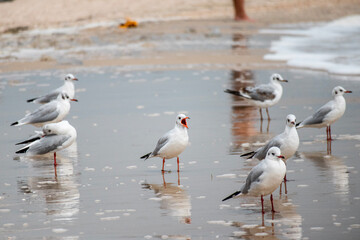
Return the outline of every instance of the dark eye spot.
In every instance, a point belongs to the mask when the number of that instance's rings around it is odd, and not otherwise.
[[[65,100],[64,94],[63,96],[62,94],[62,99]]]
[[[181,118],[182,117],[177,118],[180,120]]]
[[[51,133],[51,130],[49,128],[48,132]]]
[[[336,92],[335,90],[335,94],[338,94],[337,90]]]
[[[276,154],[272,153],[273,156]]]
[[[340,92],[343,92],[342,88],[341,90],[340,88]]]

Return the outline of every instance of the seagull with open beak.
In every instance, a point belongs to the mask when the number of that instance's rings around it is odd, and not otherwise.
[[[162,171],[164,171],[165,159],[169,159],[177,157],[177,170],[179,173],[179,156],[185,149],[188,144],[189,140],[187,129],[188,129],[187,121],[186,120],[190,118],[183,114],[179,114],[176,118],[175,127],[171,130],[166,133],[159,139],[155,148],[153,151],[141,157],[141,159],[146,159],[154,157],[159,157],[163,159]]]

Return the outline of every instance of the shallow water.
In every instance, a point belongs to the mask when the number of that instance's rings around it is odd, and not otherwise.
[[[1,74],[0,110],[2,117],[0,144],[2,162],[0,192],[0,227],[2,238],[19,239],[116,239],[231,239],[235,238],[254,239],[261,237],[267,239],[308,239],[330,238],[355,239],[360,233],[360,194],[358,190],[360,134],[357,127],[359,116],[358,110],[360,87],[356,80],[349,80],[319,72],[284,69],[277,71],[290,81],[284,87],[284,95],[279,104],[270,109],[271,121],[267,132],[267,120],[262,123],[262,133],[257,109],[245,106],[235,98],[223,93],[223,89],[240,85],[267,82],[272,70],[248,70],[240,72],[229,69],[213,70],[203,66],[187,69],[152,70],[150,66],[142,68],[79,68],[70,70],[81,80],[76,83],[78,103],[74,103],[67,119],[78,131],[77,145],[59,154],[58,167],[54,169],[51,155],[39,158],[16,156],[15,142],[26,138],[36,129],[32,126],[10,127],[10,123],[22,117],[27,110],[33,110],[38,106],[24,102],[29,98],[39,95],[61,84],[64,71],[47,71]],[[280,195],[277,189],[274,195],[276,214],[271,215],[269,198],[265,197],[266,213],[262,220],[260,198],[241,198],[221,203],[221,199],[239,188],[255,161],[245,161],[239,158],[238,153],[257,147],[273,136],[283,131],[286,114],[294,113],[300,121],[331,98],[331,90],[337,84],[354,91],[347,96],[347,110],[343,118],[333,125],[332,131],[336,139],[331,146],[332,153],[328,156],[324,129],[301,129],[299,133],[301,141],[298,153],[288,163],[288,193]],[[150,159],[144,162],[139,157],[152,150],[158,138],[166,131],[172,128],[178,111],[190,115],[189,126],[190,145],[180,157],[181,169],[180,175],[176,171],[176,160],[167,160],[165,168],[170,171],[161,175],[161,159]]]
[[[286,61],[289,66],[313,69],[325,70],[334,74],[348,74],[359,75],[360,71],[358,67],[360,62],[359,51],[360,15],[354,15],[345,17],[330,22],[305,24],[285,24],[278,26],[274,26],[270,29],[263,29],[261,33],[269,33],[282,35],[279,40],[273,41],[270,48],[272,52],[263,57],[268,60],[281,60]]]

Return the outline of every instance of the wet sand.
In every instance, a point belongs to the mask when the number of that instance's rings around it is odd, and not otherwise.
[[[110,52],[103,56],[96,55],[97,51],[89,50],[70,57],[54,51],[54,60],[44,61],[31,60],[33,65],[15,60],[1,62],[0,85],[0,111],[2,115],[0,146],[2,165],[0,191],[0,234],[3,238],[18,239],[159,239],[257,239],[355,239],[360,233],[360,197],[358,192],[360,135],[358,128],[360,93],[359,76],[331,75],[325,72],[290,68],[281,62],[267,62],[261,59],[275,36],[257,34],[258,24],[235,24],[229,20],[193,21],[158,23],[162,28],[149,24],[132,32],[128,31],[120,35],[126,38],[123,45],[135,40],[148,47],[131,49],[127,52]],[[294,113],[300,121],[331,98],[331,90],[338,84],[354,92],[346,96],[347,108],[345,115],[333,125],[332,132],[335,139],[331,144],[331,151],[325,140],[325,129],[300,129],[299,133],[301,142],[297,153],[288,163],[288,194],[274,193],[276,214],[272,215],[269,197],[265,198],[266,213],[262,218],[260,200],[256,198],[233,199],[223,203],[221,199],[239,188],[255,161],[245,161],[238,156],[240,152],[255,149],[273,136],[283,131],[286,114]],[[59,165],[55,170],[50,156],[31,158],[14,154],[17,148],[14,144],[30,135],[36,129],[32,126],[10,127],[11,123],[38,106],[34,104],[26,104],[26,99],[39,95],[62,84],[62,78],[69,71],[81,80],[76,83],[78,103],[73,103],[68,119],[78,132],[77,144],[59,154]],[[223,93],[223,89],[267,82],[272,72],[278,72],[290,81],[284,85],[284,94],[279,104],[270,109],[271,121],[260,122],[257,109],[247,106],[236,98]],[[169,172],[161,174],[161,159],[139,160],[140,156],[152,150],[158,138],[174,125],[177,112],[185,112],[190,116],[189,127],[190,145],[180,157],[181,173],[176,173],[176,159],[168,160],[165,167]],[[97,30],[103,40],[90,44],[96,49],[104,42],[117,43],[115,28],[105,27]],[[94,30],[87,30],[84,39],[94,39]],[[140,38],[148,32],[150,40]]]

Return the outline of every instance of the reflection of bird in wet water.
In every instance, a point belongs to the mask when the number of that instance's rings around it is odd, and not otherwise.
[[[223,201],[239,196],[245,195],[252,196],[261,196],[262,212],[264,214],[263,197],[264,196],[271,194],[270,198],[272,206],[272,212],[275,212],[273,205],[273,201],[272,192],[278,188],[282,181],[285,175],[286,171],[286,166],[283,160],[284,158],[281,154],[281,150],[277,147],[273,147],[269,149],[269,150],[265,159],[262,161],[251,170],[248,176],[244,185],[239,190],[227,197],[222,200]]]
[[[296,212],[296,205],[294,204],[286,198],[282,198],[278,199],[274,199],[274,205],[279,212],[278,214],[262,215],[262,220],[261,224],[249,224],[245,222],[231,221],[231,225],[240,229],[234,233],[234,237],[240,237],[243,239],[253,239],[262,236],[261,238],[268,239],[277,239],[281,238],[286,237],[286,239],[301,239],[303,230],[302,225],[303,220],[301,215]],[[251,216],[245,221],[252,221]],[[268,219],[269,215],[272,218]]]
[[[284,157],[284,161],[285,161],[294,155],[298,148],[299,144],[299,137],[295,126],[296,124],[296,118],[294,114],[289,114],[286,119],[286,124],[284,132],[278,135],[273,138],[264,146],[254,151],[247,153],[241,155],[241,157],[255,158],[255,159],[262,160],[266,157],[266,154],[271,147],[277,147],[281,149],[281,153]],[[286,181],[286,174],[283,180]]]
[[[78,101],[75,99],[70,99],[66,93],[61,93],[57,98],[57,99],[50,102],[41,106],[33,112],[27,115],[21,119],[16,122],[12,123],[11,126],[20,126],[26,124],[31,124],[37,127],[41,127],[46,124],[50,123],[59,122],[63,120],[70,111],[70,101]]]
[[[266,108],[267,116],[270,121],[269,111],[268,113],[268,108],[276,104],[280,99],[282,95],[283,90],[282,86],[279,82],[289,82],[283,79],[280,74],[273,74],[270,79],[270,82],[267,84],[263,84],[253,87],[247,87],[239,90],[239,91],[227,89],[226,88],[225,92],[241,97],[252,105],[258,107],[260,112],[261,120],[263,119],[262,112],[262,108]]]
[[[191,223],[191,204],[190,197],[184,189],[171,183],[165,183],[164,172],[162,173],[163,179],[163,184],[152,184],[144,183],[142,184],[143,188],[148,189],[153,189],[157,197],[161,199],[161,204],[160,208],[169,210],[171,216],[177,217],[181,222],[189,224]],[[178,177],[179,178],[179,174]]]
[[[58,95],[62,93],[66,93],[69,97],[69,98],[73,99],[75,94],[75,90],[74,81],[78,81],[78,79],[71,74],[68,74],[65,76],[64,85],[58,88],[43,96],[38,97],[27,100],[27,102],[32,102],[36,103],[43,104],[47,103],[53,100],[57,99]]]
[[[77,135],[76,129],[68,123],[69,122],[65,120],[58,123],[53,123],[45,125],[42,130],[43,132],[43,136],[33,136],[29,139],[19,143],[16,145],[30,143],[16,152],[17,153],[25,153],[30,156],[35,155],[40,155],[49,153],[54,152],[54,165],[57,166],[56,159],[56,152],[66,148],[73,144],[76,139]]]
[[[309,127],[310,128],[319,128],[326,127],[327,140],[332,140],[331,133],[331,124],[333,123],[342,117],[345,111],[346,107],[346,102],[344,96],[343,98],[344,93],[351,93],[351,91],[346,90],[340,86],[336,86],[332,91],[333,100],[328,102],[317,110],[314,114],[308,117],[301,122],[297,124],[297,128]]]
[[[301,158],[306,160],[307,159],[313,162],[316,167],[321,171],[321,176],[325,175],[322,173],[331,173],[332,175],[331,181],[335,187],[335,191],[340,198],[345,201],[348,201],[349,195],[349,171],[348,167],[344,162],[342,158],[330,155],[324,152],[301,152],[300,155]]]
[[[177,157],[177,161],[178,171],[179,173],[179,156],[185,149],[188,144],[189,139],[187,129],[188,128],[186,120],[190,118],[183,114],[179,114],[176,119],[175,127],[171,130],[166,133],[159,139],[155,148],[153,151],[141,157],[141,159],[146,159],[154,157],[158,157],[163,158],[162,172],[164,169],[165,159],[169,159]]]
[[[32,173],[31,175],[19,177],[18,184],[19,191],[24,193],[24,197],[28,197],[31,203],[35,201],[41,216],[46,216],[46,220],[49,220],[49,215],[58,222],[64,222],[73,221],[74,217],[79,213],[79,205],[80,195],[79,188],[80,184],[79,179],[79,174],[75,172],[73,159],[65,157],[61,157],[62,166],[54,178],[53,173],[53,168],[42,160],[47,159],[42,156],[31,157]],[[30,208],[29,211],[33,212],[35,218],[36,210],[34,213],[34,206],[33,204],[27,204]],[[28,209],[24,209],[25,212]]]

